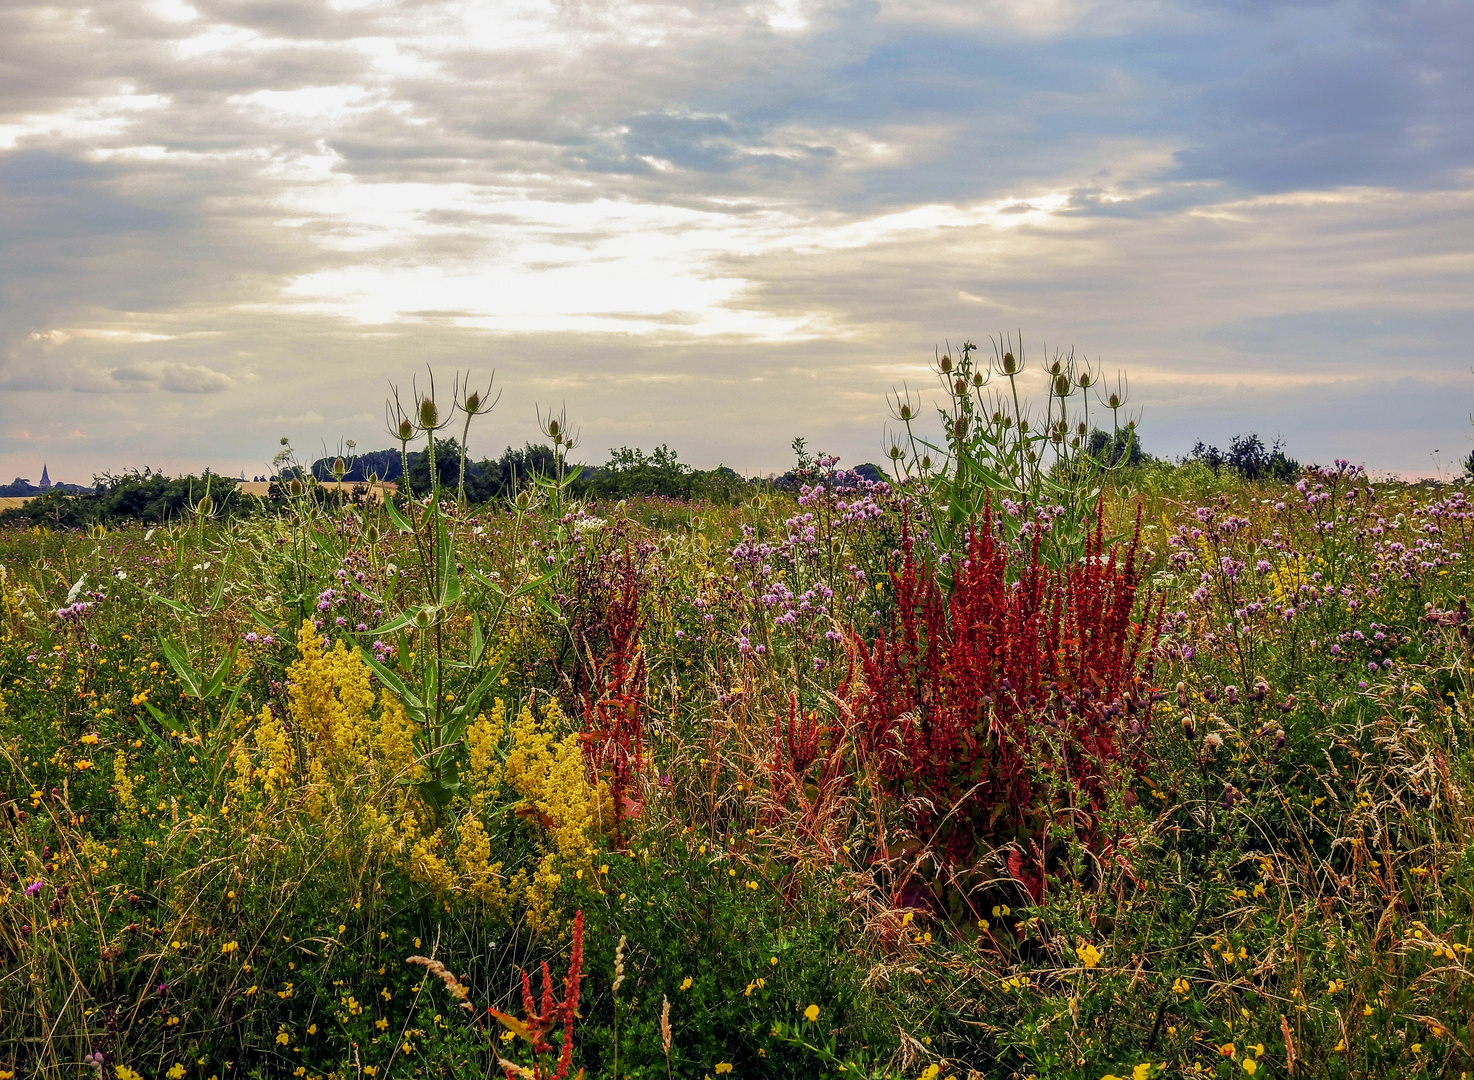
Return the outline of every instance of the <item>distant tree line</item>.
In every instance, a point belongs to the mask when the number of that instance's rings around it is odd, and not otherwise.
[[[1225,452],[1200,440],[1185,460],[1201,463],[1217,473],[1225,468],[1250,481],[1270,480],[1288,483],[1300,474],[1301,467],[1299,462],[1287,456],[1278,437],[1268,448],[1256,433],[1235,435]]]

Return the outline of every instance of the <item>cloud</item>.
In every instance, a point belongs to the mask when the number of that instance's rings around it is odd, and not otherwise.
[[[425,364],[497,373],[508,395],[472,443],[490,450],[534,436],[532,405],[566,399],[591,447],[667,441],[697,461],[772,470],[799,432],[854,460],[878,454],[887,387],[920,377],[937,341],[1013,328],[1131,370],[1148,448],[1177,453],[1221,427],[1286,424],[1292,453],[1415,468],[1431,446],[1464,438],[1474,271],[1473,8],[1451,0],[1272,3],[1255,0],[876,0],[731,4],[723,0],[433,1],[409,6],[322,0],[101,0],[84,8],[0,6],[0,420],[0,469],[38,471],[10,428],[53,439],[82,428],[73,473],[141,462],[259,472],[273,448],[261,425],[283,425],[299,438],[378,445],[383,394]]]

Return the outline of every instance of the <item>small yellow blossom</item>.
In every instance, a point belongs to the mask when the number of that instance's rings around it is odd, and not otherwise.
[[[688,975],[683,980],[680,985],[680,990],[684,991],[689,990],[693,983],[692,977]]]
[[[1076,949],[1077,956],[1083,965],[1088,969],[1092,969],[1098,966],[1103,954],[1091,943],[1086,944]]]
[[[820,1014],[820,1008],[815,1004],[810,1004],[804,1011],[804,1016],[807,1021],[811,1022],[816,1022]]]
[[[714,1073],[719,1075],[732,1073],[734,1067],[731,1063],[723,1062],[717,1062],[714,1067]]]

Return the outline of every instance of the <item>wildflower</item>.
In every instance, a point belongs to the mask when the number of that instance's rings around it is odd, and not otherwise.
[[[181,1080],[185,1073],[185,1069],[182,1064],[176,1063],[164,1074],[171,1080]]]
[[[383,1031],[387,1029],[388,1023],[387,1019],[381,1018],[375,1021],[374,1025],[378,1030]]]
[[[931,1063],[925,1067],[920,1076],[920,1080],[934,1080],[940,1074],[940,1067],[935,1063]]]
[[[683,981],[681,983],[679,989],[683,991],[689,990],[693,983],[692,977],[688,975],[684,977]]]
[[[1242,1063],[1242,1067],[1245,1073],[1252,1076],[1257,1071],[1258,1065],[1257,1060],[1252,1057],[1245,1057]]]
[[[1097,967],[1103,955],[1092,943],[1088,943],[1076,949],[1076,955],[1088,970]]]
[[[817,1021],[820,1014],[820,1008],[815,1004],[810,1004],[804,1011],[804,1016],[807,1021],[812,1023]]]
[[[283,1029],[278,1032],[275,1040],[277,1044],[285,1046],[290,1043],[290,1035]]]
[[[734,1067],[731,1063],[723,1062],[719,1062],[714,1065],[713,1072],[719,1075],[732,1073]]]
[[[1172,991],[1181,996],[1187,996],[1190,992],[1190,987],[1187,981],[1180,977],[1176,977],[1172,985]]]

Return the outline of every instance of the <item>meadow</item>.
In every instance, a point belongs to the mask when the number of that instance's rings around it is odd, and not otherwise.
[[[941,416],[898,397],[891,482],[861,478],[830,457],[802,457],[795,490],[760,490],[731,501],[576,497],[566,421],[546,421],[551,465],[506,497],[475,505],[449,479],[381,502],[329,498],[299,469],[270,508],[227,515],[206,491],[165,524],[0,532],[0,1076],[224,1080],[228,1077],[858,1077],[862,1078],[1467,1077],[1474,1064],[1474,862],[1469,593],[1474,515],[1463,484],[1377,482],[1345,462],[1307,468],[1288,483],[1110,455],[1135,434],[1085,368],[1056,357],[1034,414],[1009,394],[1024,366],[1005,351],[983,364],[969,349],[939,359]],[[391,416],[403,452],[440,431],[485,409],[458,386],[452,406],[421,397]],[[1092,402],[1112,429],[1092,450]]]

